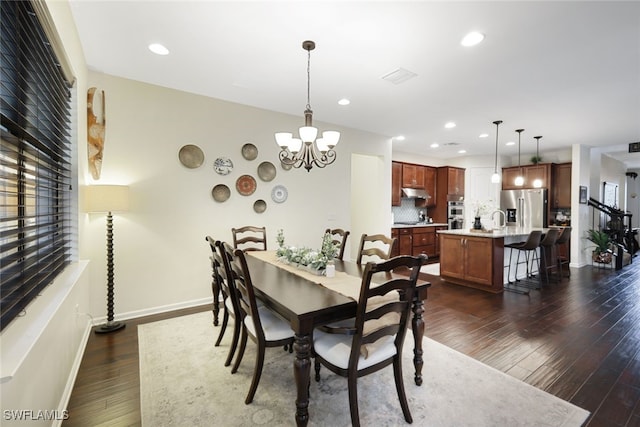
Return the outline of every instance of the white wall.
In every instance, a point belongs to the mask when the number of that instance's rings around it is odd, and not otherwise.
[[[360,131],[343,129],[335,163],[325,168],[283,170],[279,165],[278,149],[272,134],[281,129],[296,129],[302,124],[303,117],[286,115],[97,73],[90,73],[89,84],[105,91],[108,121],[101,179],[94,184],[126,184],[130,186],[131,210],[115,216],[115,293],[116,319],[205,302],[211,300],[209,250],[205,236],[231,241],[231,228],[246,225],[263,225],[267,227],[269,248],[276,249],[275,237],[278,229],[283,228],[286,244],[319,247],[324,229],[328,227],[352,230],[350,182],[351,178],[351,153],[378,157],[387,170],[379,184],[371,186],[368,196],[384,213],[368,218],[371,228],[385,229],[389,228],[390,154],[388,138]],[[105,225],[103,216],[85,214],[89,221],[81,255],[92,260],[92,314],[105,316]],[[205,154],[205,164],[196,169],[188,169],[179,162],[178,153],[184,144],[196,144]],[[250,174],[257,179],[257,191],[249,197],[242,196],[235,190],[235,181],[243,174]],[[264,160],[277,165],[277,176],[272,182],[262,182],[257,176],[257,167]],[[229,157],[235,166],[228,176],[217,175],[213,169],[213,161],[220,156]],[[211,189],[221,183],[231,187],[231,198],[223,203],[213,201]],[[277,183],[288,188],[288,199],[282,204],[273,203],[270,194]],[[241,146],[250,141],[258,147],[258,158],[251,162],[241,157]],[[267,201],[267,211],[258,215],[251,207],[257,198]],[[336,128],[315,122],[320,129]],[[82,170],[91,182],[85,165]]]

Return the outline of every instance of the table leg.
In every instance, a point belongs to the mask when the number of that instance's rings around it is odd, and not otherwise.
[[[297,426],[306,426],[309,419],[308,409],[309,401],[309,387],[311,362],[310,358],[311,354],[311,339],[310,334],[295,334],[294,349],[296,353],[294,361],[294,375],[296,383],[297,392],[296,407],[296,422]]]
[[[423,319],[424,307],[423,302],[419,297],[413,300],[412,309],[413,313],[412,324],[412,329],[414,340],[414,359],[413,359],[415,370],[414,380],[416,385],[420,386],[422,384],[423,350],[422,344],[424,333],[424,323]]]

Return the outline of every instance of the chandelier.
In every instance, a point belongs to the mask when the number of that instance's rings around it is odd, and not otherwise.
[[[305,125],[299,128],[299,138],[294,138],[292,133],[288,132],[279,132],[275,133],[275,138],[277,143],[281,149],[279,156],[281,163],[298,168],[302,166],[309,172],[314,164],[318,167],[322,168],[334,162],[336,158],[336,154],[334,148],[338,143],[340,136],[339,131],[324,131],[321,138],[316,139],[318,133],[318,129],[312,125],[312,112],[310,104],[310,51],[316,48],[314,41],[303,41],[302,48],[308,52],[307,71],[307,101],[306,108],[304,112],[305,120]]]

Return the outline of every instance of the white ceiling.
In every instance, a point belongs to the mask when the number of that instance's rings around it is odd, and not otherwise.
[[[96,71],[271,110],[301,116],[305,107],[307,53],[301,47],[302,40],[315,40],[317,47],[311,54],[311,104],[316,121],[332,123],[389,136],[405,135],[405,142],[394,142],[394,149],[440,158],[494,154],[495,144],[495,120],[504,120],[500,128],[500,154],[517,155],[517,145],[506,147],[506,141],[518,141],[514,130],[522,127],[522,157],[535,153],[535,135],[542,135],[539,151],[563,149],[572,145],[605,146],[610,155],[626,162],[628,167],[640,167],[640,153],[627,154],[628,143],[640,141],[640,2],[520,1],[501,2],[359,1],[176,1],[130,0],[118,1],[69,0],[89,67]],[[418,76],[397,86],[380,78],[401,66]],[[472,29],[487,34],[484,42],[472,48],[460,46],[460,39]],[[167,56],[155,56],[146,47],[153,42],[163,43],[172,53]],[[338,106],[337,101],[344,96],[352,101],[349,106]],[[448,120],[458,123],[454,129],[443,128]],[[428,146],[435,141],[442,146],[436,150]],[[489,133],[489,138],[478,139],[480,133]],[[456,154],[459,149],[467,149],[467,154]]]

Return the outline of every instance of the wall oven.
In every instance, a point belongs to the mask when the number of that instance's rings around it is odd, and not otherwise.
[[[464,226],[464,205],[463,198],[459,196],[452,197],[448,196],[447,209],[448,229],[462,229]]]

